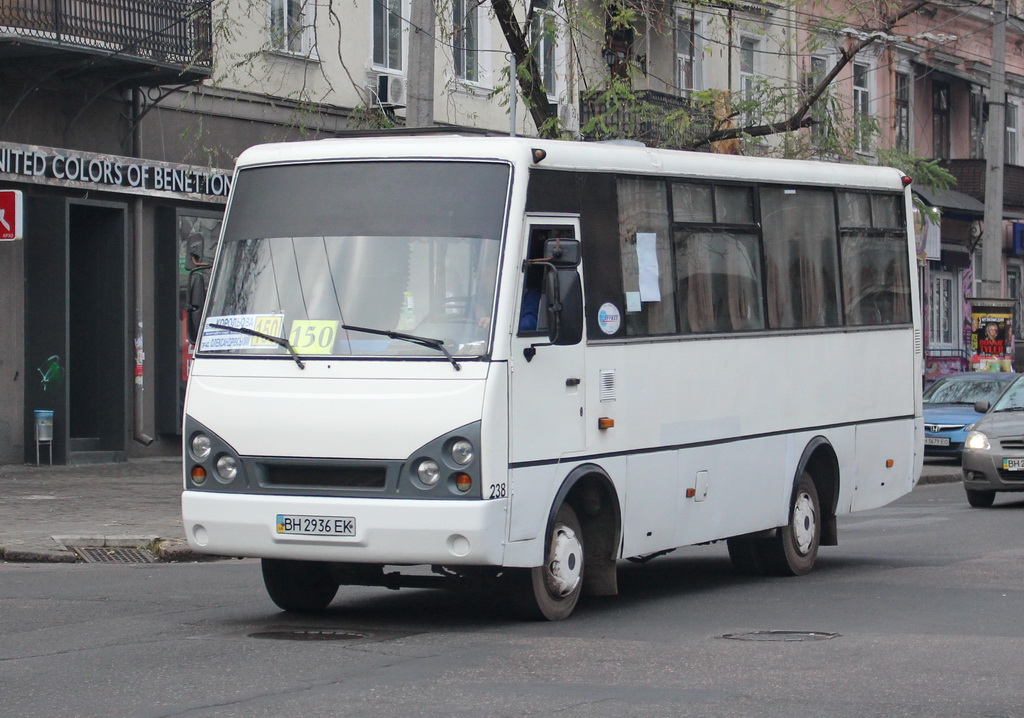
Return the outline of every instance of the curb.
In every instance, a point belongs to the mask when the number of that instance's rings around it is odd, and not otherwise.
[[[200,554],[193,551],[185,541],[179,539],[165,540],[156,538],[145,545],[132,544],[133,548],[137,546],[153,553],[157,562],[170,563],[205,562],[225,560],[229,557]],[[15,563],[85,563],[77,554],[70,550],[15,549],[0,547],[0,562]],[[114,541],[106,545],[114,545]]]
[[[78,556],[71,552],[63,551],[30,550],[12,549],[6,549],[0,548],[0,558],[3,562],[18,563],[75,563],[79,562]]]

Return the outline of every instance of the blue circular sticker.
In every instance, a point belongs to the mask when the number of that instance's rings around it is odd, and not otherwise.
[[[598,322],[601,329],[605,334],[612,335],[618,332],[621,325],[621,315],[619,310],[613,303],[605,303],[600,308],[598,312]]]

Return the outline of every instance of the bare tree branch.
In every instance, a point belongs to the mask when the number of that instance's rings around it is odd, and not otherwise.
[[[694,147],[719,141],[737,139],[743,136],[757,137],[792,131],[808,126],[813,123],[809,115],[811,109],[838,75],[855,57],[864,48],[878,40],[876,34],[870,34],[860,39],[849,49],[841,48],[839,58],[835,65],[818,83],[799,105],[791,116],[783,121],[748,127],[734,127],[717,130],[694,143]],[[930,4],[930,0],[914,0],[895,15],[884,22],[881,28],[861,28],[866,31],[881,30],[886,33],[908,16],[926,5]]]
[[[522,26],[517,22],[511,0],[492,0],[492,7],[514,58],[517,70],[516,77],[510,78],[510,83],[518,83],[526,100],[526,104],[539,131],[543,131],[547,122],[552,116],[548,106],[549,102],[541,77],[540,72],[524,27],[529,28],[533,13],[532,3],[527,15],[526,24]],[[524,67],[526,72],[518,72],[519,67]]]

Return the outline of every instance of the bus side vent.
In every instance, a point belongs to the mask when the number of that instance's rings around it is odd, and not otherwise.
[[[612,369],[604,369],[600,370],[599,393],[601,402],[610,402],[615,401],[616,370]]]
[[[914,333],[914,347],[915,355],[919,355],[923,353],[923,343],[922,332],[920,329],[916,329]]]

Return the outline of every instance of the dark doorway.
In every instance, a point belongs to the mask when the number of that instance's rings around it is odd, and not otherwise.
[[[126,292],[125,211],[119,207],[72,204],[69,208],[68,259],[68,361],[67,367],[69,463],[104,462],[125,460],[126,379],[126,330],[125,297]]]

